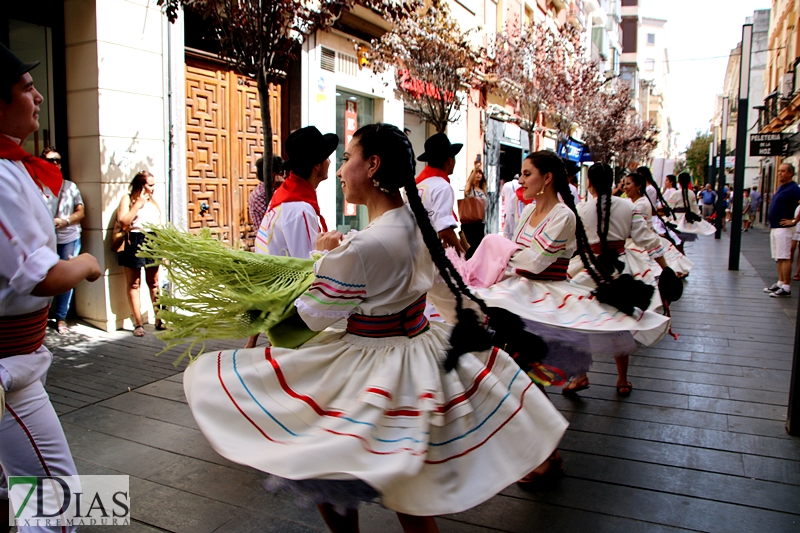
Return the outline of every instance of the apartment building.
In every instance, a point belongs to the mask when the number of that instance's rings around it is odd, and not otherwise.
[[[756,10],[756,12],[745,20],[745,24],[753,24],[753,36],[751,52],[750,95],[750,109],[744,110],[738,109],[739,83],[741,64],[742,43],[740,41],[730,54],[721,95],[717,98],[711,131],[716,132],[718,138],[725,138],[728,154],[733,154],[736,148],[736,133],[740,116],[748,126],[748,135],[759,131],[759,109],[765,86],[764,79],[768,56],[768,39],[770,20],[770,10]],[[761,174],[761,156],[747,155],[745,167],[745,187],[759,185]],[[721,133],[722,115],[722,99],[726,95],[730,104],[728,111],[728,129]],[[726,179],[730,184],[733,179],[733,168],[728,168]]]
[[[766,200],[777,187],[775,174],[779,164],[786,162],[791,163],[797,168],[800,160],[800,83],[797,68],[800,63],[800,34],[797,27],[800,22],[800,0],[774,0],[770,16],[766,53],[767,57],[763,77],[763,105],[758,105],[757,97],[751,87],[751,99],[759,112],[758,126],[760,133],[780,133],[783,138],[784,149],[783,154],[761,158],[760,179]],[[753,50],[761,50],[754,44]]]

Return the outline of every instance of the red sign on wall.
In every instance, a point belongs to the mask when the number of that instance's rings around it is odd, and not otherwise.
[[[345,101],[344,125],[345,141],[344,145],[346,149],[358,128],[357,107],[357,102],[349,99]],[[349,203],[345,199],[344,206],[344,216],[357,216],[357,205]]]
[[[400,76],[400,87],[407,92],[416,98],[426,96],[438,100],[443,100],[446,102],[452,102],[454,99],[454,95],[451,91],[446,91],[439,89],[434,84],[412,77],[408,69],[401,69],[397,72]]]

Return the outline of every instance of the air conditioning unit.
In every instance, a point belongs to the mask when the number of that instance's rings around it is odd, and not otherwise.
[[[793,94],[794,90],[794,72],[789,72],[782,75],[782,79],[781,88],[781,94],[785,97],[789,97]]]

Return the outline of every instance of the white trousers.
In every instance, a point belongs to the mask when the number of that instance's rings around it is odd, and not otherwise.
[[[5,500],[8,496],[6,476],[70,476],[78,474],[60,423],[44,387],[45,378],[52,360],[50,352],[43,346],[33,353],[0,359],[0,384],[6,391],[6,411],[0,423],[0,500]],[[59,526],[55,527],[23,527],[19,529],[20,533],[74,533],[78,527]]]

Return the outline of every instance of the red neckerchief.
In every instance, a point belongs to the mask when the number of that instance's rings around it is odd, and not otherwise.
[[[290,172],[289,177],[285,180],[280,188],[275,191],[269,205],[270,210],[285,202],[296,202],[298,201],[307,203],[313,207],[319,219],[323,232],[328,232],[326,223],[320,211],[317,199],[316,191],[307,180],[300,177]]]
[[[449,177],[445,171],[426,165],[417,177],[415,181],[417,185],[426,179],[433,177],[439,177],[445,180],[450,185],[450,181]],[[458,223],[459,219],[455,211],[452,211],[453,216]]]
[[[0,134],[0,159],[6,159],[14,161],[21,161],[37,186],[44,193],[44,186],[47,186],[53,194],[58,195],[63,181],[63,177],[58,167],[52,163],[48,162],[41,158],[33,156],[25,151],[21,146],[5,135]]]
[[[523,196],[523,191],[521,187],[516,189],[516,195],[519,201],[523,203],[524,205],[528,205],[534,201],[534,199],[525,199]]]
[[[417,185],[426,179],[432,177],[439,177],[445,180],[449,185],[450,181],[448,176],[445,171],[426,165],[417,177],[416,182]]]

